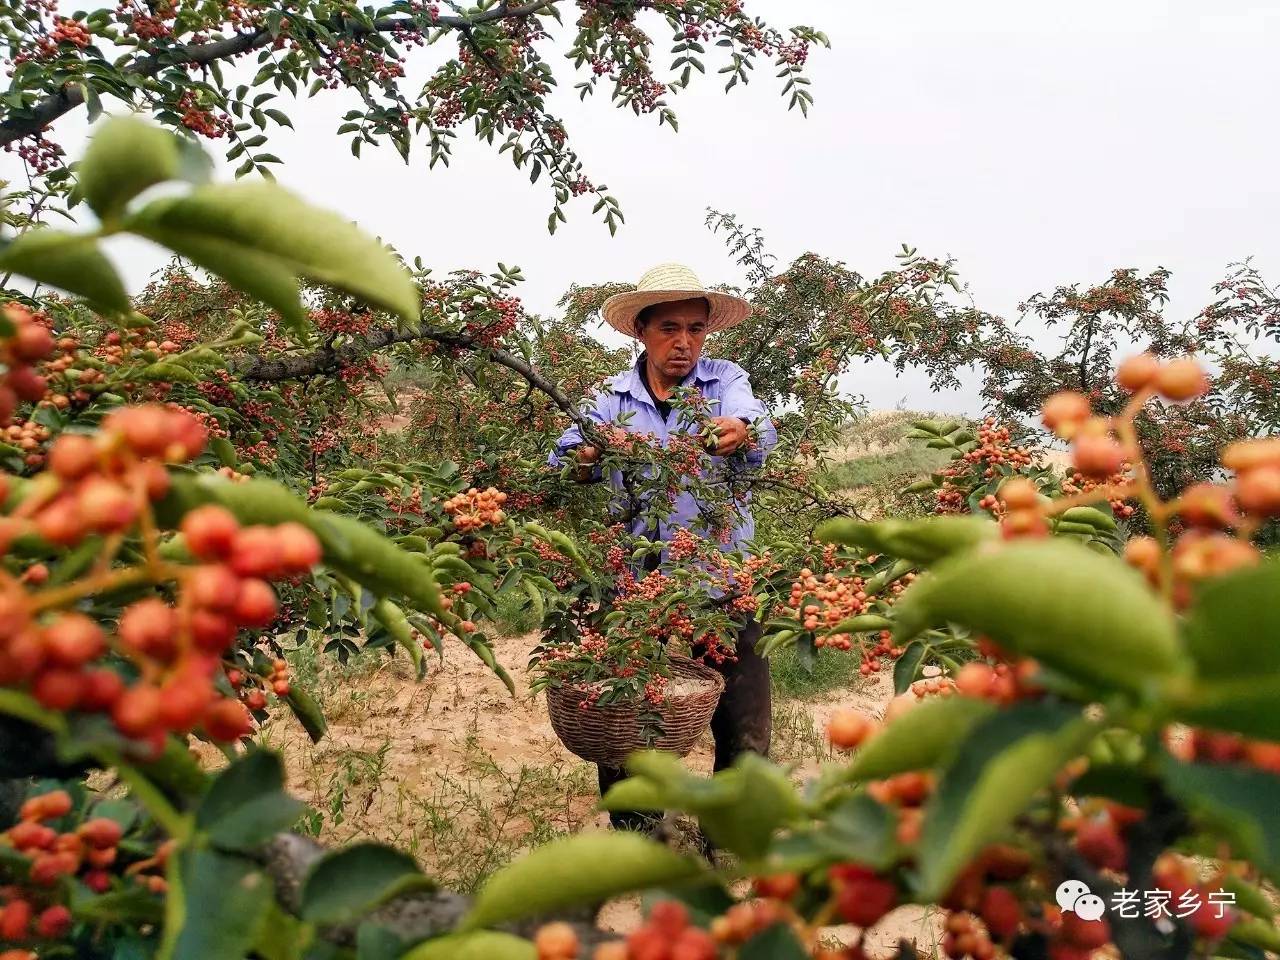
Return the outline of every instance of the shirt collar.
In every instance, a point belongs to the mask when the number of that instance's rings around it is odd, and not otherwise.
[[[645,386],[642,372],[646,354],[642,352],[635,364],[627,371],[617,376],[612,384],[614,392],[628,394],[638,400],[649,401],[649,393]],[[708,360],[700,357],[692,371],[684,379],[681,385],[686,386],[693,384],[707,384],[720,381],[720,375]]]

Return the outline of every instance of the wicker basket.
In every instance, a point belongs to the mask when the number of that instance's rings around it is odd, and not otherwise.
[[[548,707],[553,728],[562,742],[573,753],[586,761],[620,767],[631,752],[643,749],[657,749],[683,756],[689,752],[710,721],[725,685],[721,675],[705,665],[684,657],[672,656],[670,660],[673,677],[695,681],[699,687],[696,691],[667,698],[660,706],[662,733],[655,743],[646,743],[641,731],[636,707],[633,703],[595,704],[584,709],[579,705],[587,699],[587,694],[580,690],[564,687],[547,689]]]

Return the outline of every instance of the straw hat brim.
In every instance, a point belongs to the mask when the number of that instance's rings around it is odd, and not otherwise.
[[[609,325],[625,335],[636,338],[635,319],[642,309],[656,304],[704,298],[710,303],[710,309],[707,330],[708,334],[729,328],[741,322],[751,315],[752,307],[745,299],[713,290],[665,289],[623,292],[609,297],[601,307],[602,316]]]

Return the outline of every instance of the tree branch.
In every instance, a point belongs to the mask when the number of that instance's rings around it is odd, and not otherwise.
[[[123,67],[124,73],[139,77],[153,77],[167,66],[178,65],[202,66],[236,57],[268,45],[275,40],[268,29],[260,29],[197,45],[180,44],[166,50],[139,58]],[[80,83],[67,83],[55,94],[49,95],[18,116],[10,116],[0,122],[0,146],[42,131],[58,118],[84,104],[84,86]],[[439,16],[430,26],[442,29],[466,30],[476,25],[504,19],[524,19],[553,7],[561,0],[535,0],[512,8],[504,4],[471,17]],[[345,26],[350,36],[361,36],[373,32],[390,32],[419,26],[412,19],[387,17],[373,21],[373,30],[354,22]]]
[[[453,332],[422,327],[417,329],[404,329],[388,326],[370,330],[360,339],[338,347],[328,346],[306,353],[284,355],[272,358],[259,358],[231,365],[230,370],[244,379],[261,382],[275,382],[304,378],[333,371],[356,362],[368,354],[395,344],[429,340],[450,348],[474,351],[521,376],[531,387],[543,393],[575,422],[587,437],[597,433],[595,425],[562,390],[527,361],[503,349],[480,345],[474,338]]]

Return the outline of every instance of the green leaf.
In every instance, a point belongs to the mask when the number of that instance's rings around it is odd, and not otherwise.
[[[1239,877],[1227,874],[1220,880],[1222,888],[1234,894],[1236,905],[1241,909],[1263,919],[1275,920],[1275,909],[1268,896],[1263,890]]]
[[[920,896],[933,901],[944,895],[956,876],[982,848],[1001,837],[1012,822],[1083,747],[1096,730],[1075,709],[1048,703],[1022,703],[993,715],[973,726],[939,781],[936,792],[927,805],[920,846]]]
[[[930,647],[926,644],[919,640],[912,640],[904,649],[894,666],[894,689],[895,695],[900,695],[906,692],[915,680],[921,665],[930,651]]]
[[[473,930],[527,917],[544,915],[575,906],[601,902],[620,894],[694,878],[703,871],[698,864],[663,845],[631,833],[588,832],[546,843],[499,871],[482,887],[460,929]]]
[[[948,756],[966,737],[975,725],[991,716],[996,709],[986,701],[968,697],[953,696],[926,700],[900,716],[866,741],[859,749],[853,759],[839,775],[839,779],[851,782],[885,778],[901,772],[931,768]]]
[[[721,772],[722,777],[736,776],[740,783],[737,799],[722,807],[714,806],[696,812],[703,828],[714,843],[749,861],[762,857],[768,849],[777,830],[799,814],[801,806],[795,787],[781,769],[755,754],[747,753],[737,760],[731,770]]]
[[[536,960],[538,953],[530,941],[509,934],[486,931],[478,931],[469,933],[457,934],[427,941],[402,956],[401,960]]]
[[[1196,726],[1203,726],[1267,740],[1280,740],[1280,674],[1264,675],[1198,683],[1184,696],[1175,701],[1175,718]]]
[[[806,960],[811,955],[796,938],[794,933],[786,924],[778,923],[753,937],[740,948],[737,954],[738,960]]]
[[[389,600],[382,598],[375,603],[370,612],[378,622],[382,624],[395,642],[407,652],[416,672],[421,669],[423,655],[422,644],[414,639],[410,626],[402,610]]]
[[[849,798],[833,810],[824,824],[810,835],[815,845],[832,857],[855,862],[877,870],[885,869],[893,863],[897,855],[896,818],[889,809],[864,793]]]
[[[989,551],[977,551],[954,558],[915,582],[895,605],[895,641],[901,646],[931,626],[952,622],[989,636],[1004,649],[1031,657],[1077,680],[1153,696],[1189,669],[1177,637],[1174,617],[1137,572],[1117,558],[1099,555],[1075,543],[1060,541],[1019,542]]]
[[[184,366],[174,363],[161,362],[149,365],[142,369],[139,374],[141,378],[150,381],[161,381],[179,383],[196,383],[199,379],[193,372]]]
[[[306,806],[285,793],[283,767],[277,754],[264,750],[256,750],[235,761],[217,776],[196,812],[196,827],[207,834],[214,846],[237,852],[251,852],[276,834],[292,827]]]
[[[169,951],[162,951],[162,960],[243,960],[253,946],[274,901],[272,884],[266,874],[250,860],[209,850],[197,850],[183,854],[180,865],[183,902],[181,927]]]
[[[228,467],[235,468],[239,462],[234,446],[226,437],[215,437],[210,440],[209,447],[222,465]]]
[[[91,207],[104,222],[112,221],[120,215],[131,200],[149,187],[179,177],[182,171],[182,162],[176,136],[162,129],[134,117],[122,117],[103,124],[92,138],[77,169],[80,190]]]
[[[1195,816],[1228,837],[1237,853],[1255,864],[1274,881],[1280,880],[1280,805],[1276,801],[1280,794],[1280,776],[1257,768],[1226,764],[1181,763],[1166,755],[1162,765],[1166,783],[1171,793],[1182,801]]]
[[[983,543],[998,539],[998,526],[989,520],[970,516],[956,517],[931,517],[915,520],[890,519],[871,523],[839,518],[820,524],[814,533],[817,540],[861,547],[924,565],[932,564],[952,554],[967,551]]]
[[[375,843],[360,843],[328,853],[312,866],[302,885],[300,914],[304,920],[324,924],[351,923],[392,898],[407,891],[433,888],[433,883],[421,873],[414,859],[403,852]]]
[[[295,684],[291,684],[289,693],[285,698],[287,704],[313,742],[319,742],[327,732],[327,723],[321,709],[312,696],[304,689]]]
[[[161,243],[224,277],[230,283],[261,299],[298,324],[305,322],[305,311],[298,298],[297,277],[304,277],[344,290],[413,324],[420,316],[420,293],[410,276],[387,249],[339,215],[314,207],[278,185],[264,181],[200,187],[186,196],[156,200],[128,218],[126,228]]]
[[[1196,594],[1194,605],[1188,614],[1184,636],[1201,677],[1217,679],[1249,678],[1256,679],[1263,675],[1280,675],[1280,644],[1268,641],[1280,636],[1280,605],[1275,601],[1280,594],[1280,559],[1270,559],[1259,566],[1208,581]]]
[[[46,228],[33,228],[23,233],[0,250],[0,268],[83,297],[92,306],[102,312],[126,312],[130,310],[128,295],[114,267],[101,251],[95,238]]]

